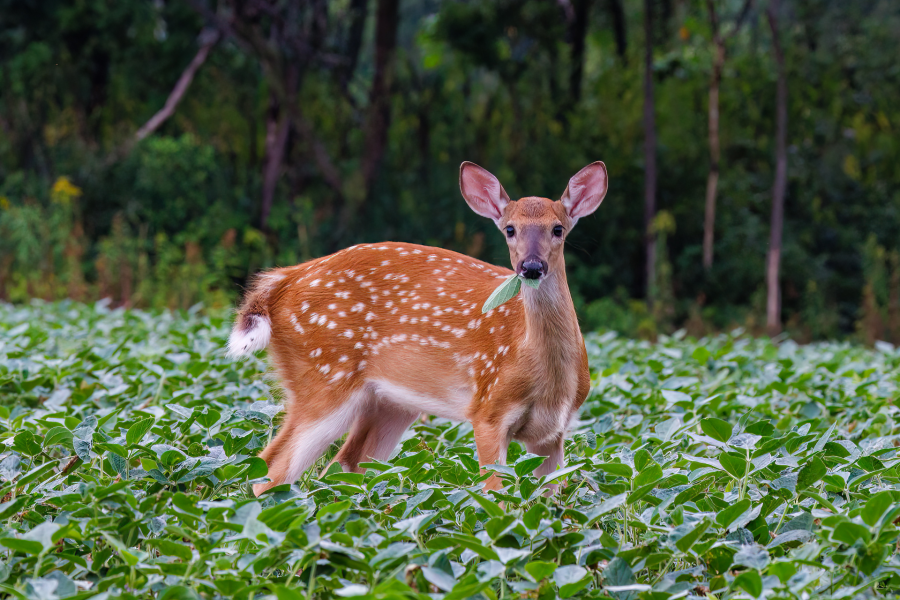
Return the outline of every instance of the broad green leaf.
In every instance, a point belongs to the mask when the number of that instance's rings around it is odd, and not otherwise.
[[[754,570],[741,572],[734,580],[733,586],[742,589],[755,598],[759,598],[762,593],[763,589],[762,579],[758,571]]]
[[[567,598],[574,594],[584,587],[589,583],[588,575],[588,571],[582,567],[577,565],[569,565],[558,567],[553,574],[554,583],[559,587],[559,594],[561,598]]]
[[[708,519],[704,518],[693,526],[686,532],[681,535],[674,543],[676,548],[683,553],[687,553],[688,551],[706,531],[709,527],[710,523]],[[676,531],[680,528],[685,526],[679,526]]]
[[[629,479],[631,479],[633,475],[633,471],[628,465],[621,463],[601,463],[594,466],[599,470],[609,474]]]
[[[662,467],[655,463],[651,463],[642,470],[640,472],[634,479],[633,487],[637,488],[658,481],[662,478],[663,472]]]
[[[647,450],[643,448],[634,453],[634,459],[635,469],[639,472],[643,471],[646,467],[654,462],[652,457]]]
[[[0,545],[17,552],[22,552],[28,554],[40,554],[43,550],[43,545],[38,541],[13,538],[0,538]]]
[[[220,412],[212,408],[206,408],[195,417],[198,424],[207,429],[211,427],[219,420],[221,416]]]
[[[867,528],[855,523],[845,521],[837,525],[832,533],[832,538],[847,545],[854,545],[857,541],[861,541],[866,544],[870,541],[871,535]]]
[[[504,515],[505,511],[495,502],[479,494],[468,492],[469,496],[477,502],[485,511],[490,517],[499,517]]]
[[[61,445],[72,449],[73,435],[66,427],[61,426],[57,426],[48,430],[43,439],[43,444],[44,448],[49,448],[56,445]]]
[[[192,558],[192,551],[182,542],[175,542],[165,539],[160,539],[155,541],[155,544],[162,554],[178,557],[185,561],[190,561]]]
[[[128,446],[132,446],[140,442],[153,425],[155,421],[152,417],[148,417],[135,422],[128,430],[126,436],[126,442]]]
[[[488,298],[482,308],[482,313],[486,313],[491,310],[501,305],[509,300],[519,292],[521,285],[521,279],[514,274],[509,276],[506,280],[496,288]]]
[[[874,526],[885,512],[890,508],[893,503],[892,494],[888,491],[882,491],[869,498],[866,502],[861,512],[861,516],[864,522],[870,526]]]
[[[802,467],[797,476],[797,483],[796,490],[802,490],[812,486],[824,477],[827,472],[827,468],[821,459],[817,457],[813,457],[807,464]]]
[[[543,477],[542,480],[545,483],[557,482],[566,476],[582,468],[582,464],[578,464],[570,465],[556,470]]]
[[[539,582],[548,577],[556,570],[557,566],[555,563],[543,561],[532,561],[525,565],[525,571],[534,578],[534,580]]]
[[[452,590],[456,584],[456,579],[444,570],[424,566],[422,568],[422,572],[428,582],[434,585],[443,591],[448,592]]]
[[[546,457],[536,456],[531,456],[533,457],[521,458],[513,465],[515,473],[518,477],[522,477],[533,472],[538,467],[546,460]]]
[[[744,566],[761,571],[769,564],[770,558],[767,550],[761,546],[756,544],[742,546],[734,556],[733,561],[733,565]]]
[[[749,499],[744,499],[720,511],[716,516],[716,520],[719,525],[724,528],[728,528],[734,521],[748,510],[750,509],[751,503]]]
[[[692,358],[701,364],[705,364],[709,359],[711,355],[709,351],[705,347],[701,346],[697,346],[691,354]]]
[[[160,594],[159,596],[159,600],[199,600],[199,597],[193,589],[183,585],[173,585],[171,586],[166,586]]]
[[[589,519],[588,524],[592,524],[599,520],[602,516],[611,512],[617,509],[625,504],[628,496],[627,492],[603,500],[600,504],[588,512]]]
[[[732,426],[723,420],[716,418],[705,418],[700,421],[701,430],[710,437],[720,442],[726,442],[732,437]]]
[[[742,479],[745,475],[747,467],[747,463],[745,459],[730,453],[723,452],[718,455],[718,461],[729,474],[738,479]]]

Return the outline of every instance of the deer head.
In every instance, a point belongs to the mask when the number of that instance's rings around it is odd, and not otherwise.
[[[607,191],[607,172],[604,163],[598,161],[587,166],[573,176],[559,201],[536,197],[527,197],[512,202],[496,176],[472,162],[463,162],[460,169],[460,186],[462,194],[472,210],[478,214],[492,219],[505,236],[509,248],[511,265],[517,275],[529,279],[540,280],[564,269],[563,247],[565,238],[580,218],[593,213],[600,205]]]

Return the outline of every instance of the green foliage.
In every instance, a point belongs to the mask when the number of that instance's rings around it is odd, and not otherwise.
[[[265,365],[258,356],[239,364],[223,357],[228,320],[193,312],[155,314],[71,303],[36,303],[30,307],[0,306],[0,589],[10,597],[221,598],[388,598],[609,597],[631,600],[712,593],[718,598],[765,597],[841,598],[898,593],[900,514],[896,410],[900,354],[889,348],[873,351],[845,344],[776,345],[735,335],[696,340],[662,336],[656,344],[603,334],[586,337],[593,387],[566,445],[567,464],[547,477],[533,475],[542,460],[512,443],[508,466],[493,467],[504,482],[500,492],[483,493],[471,426],[433,418],[414,425],[390,461],[364,463],[365,473],[321,472],[336,452],[336,445],[295,485],[281,485],[257,500],[248,487],[266,476],[266,464],[255,456],[278,427],[280,407],[263,377]],[[543,497],[542,483],[561,482],[558,496]]]

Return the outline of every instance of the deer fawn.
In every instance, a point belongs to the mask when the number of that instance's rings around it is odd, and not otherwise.
[[[520,295],[482,315],[481,308],[494,289],[513,272],[448,250],[402,243],[361,244],[296,266],[271,270],[259,275],[242,303],[228,342],[229,354],[236,357],[270,346],[269,354],[285,393],[286,416],[280,431],[260,455],[268,464],[270,482],[254,485],[256,496],[273,486],[297,480],[338,437],[350,433],[335,459],[346,470],[359,471],[360,461],[388,458],[404,432],[421,413],[472,422],[480,465],[504,463],[510,440],[522,440],[529,452],[549,457],[536,472],[537,477],[554,471],[563,460],[563,441],[568,425],[590,390],[587,356],[566,278],[563,248],[566,235],[579,219],[594,212],[607,192],[607,172],[603,162],[595,162],[573,176],[559,202],[532,196],[512,202],[496,177],[476,164],[464,162],[460,171],[460,192],[475,213],[492,219],[506,238],[516,275],[541,281],[539,287],[523,286]],[[485,489],[497,489],[501,482],[495,474],[486,481]]]

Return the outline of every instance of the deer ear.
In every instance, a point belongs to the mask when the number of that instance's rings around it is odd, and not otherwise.
[[[606,194],[608,186],[607,170],[603,162],[597,161],[585,167],[570,179],[568,186],[562,196],[561,201],[574,225],[579,218],[591,214],[598,208]]]
[[[479,215],[490,218],[497,224],[505,207],[511,200],[497,178],[485,169],[471,162],[462,162],[460,169],[460,187],[462,195],[472,210]]]

